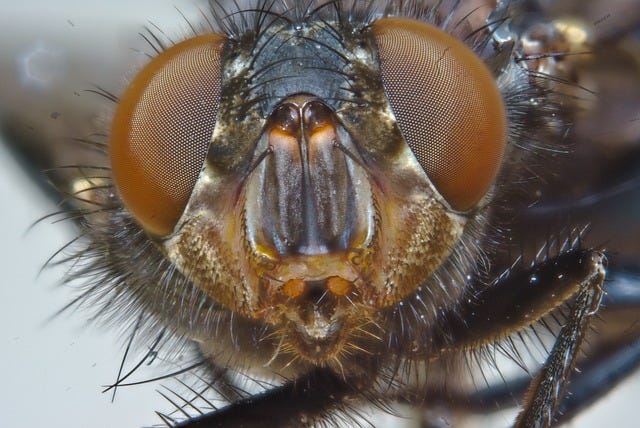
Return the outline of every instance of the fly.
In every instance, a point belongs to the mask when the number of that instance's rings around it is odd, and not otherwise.
[[[470,4],[426,4],[422,2],[256,2],[250,6],[213,1],[200,25],[189,19],[190,34],[177,41],[153,27],[144,36],[155,52],[122,91],[92,90],[114,104],[109,126],[79,142],[103,154],[90,163],[63,166],[56,173],[71,206],[69,217],[78,220],[82,237],[65,251],[74,265],[69,278],[85,288],[78,302],[106,319],[130,324],[129,344],[148,350],[139,363],[181,355],[189,360],[173,373],[186,389],[164,393],[176,409],[159,416],[169,426],[301,425],[362,421],[361,406],[389,409],[399,404],[482,408],[488,396],[501,403],[517,397],[520,407],[514,426],[550,426],[586,406],[590,396],[572,401],[565,397],[574,384],[601,393],[589,380],[594,372],[611,367],[596,344],[594,360],[578,361],[586,336],[605,296],[608,254],[578,220],[552,231],[562,205],[556,201],[567,195],[552,186],[574,149],[571,123],[580,123],[579,112],[596,109],[598,97],[571,70],[593,48],[574,34],[586,27],[559,19],[547,22],[538,12],[523,13],[528,2],[499,3],[480,25]],[[517,377],[494,385],[477,381],[501,363],[494,360],[496,350],[527,369],[532,346],[543,349],[543,368],[524,383]],[[616,358],[638,338],[632,323],[621,333],[612,333]],[[628,297],[605,300],[614,316],[634,300]],[[135,372],[124,369],[109,390],[121,390]],[[601,201],[614,194],[618,184],[593,194]],[[623,179],[619,188],[637,189],[637,179]],[[632,278],[634,270],[620,269],[611,278]],[[573,376],[577,363],[589,368],[584,376]],[[193,373],[195,384],[178,378],[185,370]],[[617,295],[619,281],[612,281],[608,294]],[[59,179],[75,168],[73,180]],[[629,368],[639,359],[627,357]]]

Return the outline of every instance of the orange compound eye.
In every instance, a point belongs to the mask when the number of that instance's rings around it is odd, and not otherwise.
[[[495,179],[501,164],[506,144],[506,114],[501,95],[493,77],[484,63],[469,47],[454,37],[428,24],[405,18],[385,18],[372,23],[372,32],[378,51],[381,78],[388,100],[404,138],[434,186],[454,209],[464,211],[473,208],[488,191]]]
[[[193,38],[180,43],[159,54],[138,73],[122,95],[113,120],[110,145],[111,165],[114,182],[125,205],[136,220],[150,233],[157,236],[166,236],[171,233],[185,208],[203,165],[215,125],[218,112],[221,87],[221,59],[226,39],[216,33]]]

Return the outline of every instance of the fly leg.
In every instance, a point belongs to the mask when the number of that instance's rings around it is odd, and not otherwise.
[[[280,427],[293,427],[312,426],[317,421],[328,417],[351,394],[355,394],[355,387],[328,369],[317,369],[298,379],[291,381],[262,393],[237,401],[221,409],[192,418],[176,425],[175,428],[207,428],[240,426],[248,428],[269,426]],[[349,418],[348,414],[342,414],[341,421]]]
[[[602,254],[593,253],[586,263],[591,266],[589,274],[580,284],[573,308],[566,323],[559,334],[547,360],[530,385],[526,395],[523,411],[517,417],[515,427],[547,427],[551,426],[556,409],[562,398],[566,383],[574,367],[577,355],[582,343],[591,319],[598,309],[603,293],[603,284],[605,273]]]
[[[572,378],[567,393],[557,409],[557,420],[562,423],[567,422],[577,414],[613,389],[640,367],[640,266],[610,266],[607,275],[606,295],[598,312],[598,319],[593,326],[595,330],[587,338],[589,345],[588,360],[579,363],[580,375]]]
[[[565,324],[562,328],[544,365],[527,389],[523,409],[516,420],[515,427],[547,427],[552,424],[555,412],[561,399],[591,319],[598,309],[603,293],[603,283],[605,275],[605,256],[601,251],[574,248],[535,264],[528,268],[514,268],[502,275],[492,284],[475,291],[474,296],[446,316],[444,325],[449,325],[442,342],[444,350],[476,349],[493,344],[512,335],[542,319],[546,315],[568,302],[573,302]]]
[[[613,389],[623,380],[632,374],[640,365],[640,339],[636,337],[631,343],[617,344],[617,348],[605,355],[594,355],[589,352],[589,362],[594,359],[597,361],[586,366],[580,364],[580,376],[574,376],[568,388],[570,393],[564,397],[557,409],[557,419],[559,423],[564,423],[569,421],[581,411]]]

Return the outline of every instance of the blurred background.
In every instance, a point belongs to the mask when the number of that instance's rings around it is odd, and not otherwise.
[[[4,207],[0,219],[4,229],[0,234],[0,379],[1,427],[141,427],[161,423],[153,411],[167,407],[167,402],[155,391],[161,388],[159,383],[119,389],[114,402],[110,393],[101,393],[105,386],[115,381],[126,341],[117,326],[105,326],[87,321],[87,312],[73,311],[51,318],[76,295],[72,290],[59,284],[66,270],[63,266],[39,270],[53,254],[74,237],[76,232],[71,222],[36,221],[59,209],[59,200],[40,172],[31,163],[32,159],[42,167],[83,162],[71,140],[92,134],[102,114],[107,114],[111,105],[103,98],[86,91],[101,85],[116,91],[147,57],[137,50],[149,50],[139,33],[151,22],[170,32],[180,33],[187,25],[176,8],[195,19],[198,1],[112,1],[98,2],[30,0],[24,1],[0,0],[0,112],[2,124],[0,151],[0,196]],[[22,145],[15,151],[17,141]]]
[[[156,391],[162,387],[157,383],[120,389],[114,401],[100,390],[115,380],[125,343],[117,326],[104,326],[86,322],[87,315],[78,311],[51,318],[74,297],[72,290],[58,286],[66,268],[56,267],[39,271],[48,258],[75,236],[70,222],[36,221],[57,210],[58,198],[37,168],[83,162],[93,154],[76,151],[72,139],[88,135],[101,128],[113,104],[89,91],[99,87],[117,94],[135,70],[147,60],[148,46],[140,34],[145,26],[160,28],[170,38],[189,34],[186,19],[198,21],[206,1],[150,0],[97,2],[30,0],[18,1],[0,0],[0,120],[3,142],[0,146],[0,195],[2,200],[0,243],[0,367],[2,415],[0,425],[10,427],[139,427],[161,422],[152,412],[170,407]],[[579,16],[592,24],[594,43],[609,52],[608,41],[613,39],[618,50],[622,33],[627,55],[611,55],[580,69],[589,70],[574,78],[584,84],[595,82],[606,96],[599,97],[577,125],[578,132],[593,143],[583,156],[586,160],[621,158],[636,150],[640,137],[640,101],[637,68],[638,17],[640,4],[638,0],[610,2],[604,0],[585,2],[562,0],[538,3],[553,16]],[[637,426],[636,397],[640,396],[640,375],[635,375],[569,425],[574,427]],[[637,182],[635,193],[622,192],[605,218],[617,218],[617,233],[605,228],[603,239],[626,232],[627,237],[617,250],[631,261],[639,261],[637,226],[640,221]],[[486,426],[506,426],[512,413],[499,414]],[[602,182],[600,173],[591,184]],[[607,72],[613,76],[599,80]]]

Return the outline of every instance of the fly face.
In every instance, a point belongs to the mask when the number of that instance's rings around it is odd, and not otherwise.
[[[521,226],[520,211],[538,198],[546,162],[566,149],[562,137],[577,101],[557,94],[557,82],[539,73],[572,79],[562,68],[573,56],[559,57],[552,50],[578,55],[584,46],[549,49],[548,39],[533,31],[522,33],[519,19],[505,20],[504,3],[489,17],[486,32],[469,30],[465,11],[418,2],[310,2],[304,5],[259,1],[247,8],[220,2],[211,5],[215,18],[203,32],[190,22],[194,34],[170,46],[155,46],[155,57],[133,77],[118,99],[108,134],[107,167],[82,165],[74,193],[86,244],[77,252],[75,277],[88,282],[83,301],[95,305],[100,315],[137,320],[130,337],[157,354],[166,335],[194,344],[208,391],[230,403],[228,408],[183,423],[229,426],[267,420],[278,426],[319,424],[333,412],[347,415],[355,403],[460,403],[459,395],[470,394],[463,379],[475,375],[469,365],[501,349],[520,365],[520,349],[513,342],[537,322],[558,336],[538,378],[530,384],[517,426],[548,426],[557,407],[566,405],[561,396],[592,315],[598,310],[605,270],[603,252],[582,245],[583,232],[568,232],[565,244],[550,238],[535,257],[511,240],[539,232]],[[287,379],[259,396],[246,396],[232,372],[259,379]],[[524,392],[507,378],[507,398]],[[161,418],[171,426],[183,417],[172,414]],[[181,416],[198,407],[186,398]],[[557,329],[548,326],[548,319],[559,320]],[[504,231],[515,224],[511,237]]]
[[[301,367],[290,367],[297,372],[313,365],[340,367],[367,354],[375,356],[383,345],[384,313],[421,287],[429,288],[432,307],[447,307],[460,298],[463,287],[445,287],[429,279],[444,268],[450,269],[452,253],[462,260],[476,256],[461,246],[468,241],[467,224],[475,222],[490,193],[506,147],[506,112],[493,75],[471,49],[454,37],[430,25],[405,18],[387,18],[344,26],[329,12],[322,21],[310,17],[293,26],[284,16],[269,19],[262,30],[231,37],[216,34],[192,38],[159,54],[136,77],[120,100],[111,134],[111,165],[115,185],[128,211],[156,243],[160,252],[201,292],[226,309],[264,324],[263,343],[273,342],[266,361],[299,359]],[[191,335],[215,355],[219,340],[207,325],[208,305],[196,301],[179,309],[200,320]]]

